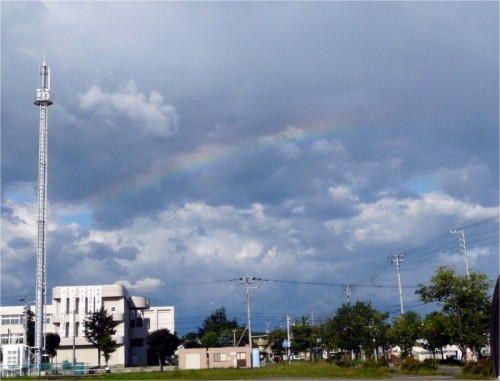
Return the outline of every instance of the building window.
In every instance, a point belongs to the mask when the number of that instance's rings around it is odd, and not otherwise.
[[[130,339],[130,347],[143,347],[143,339],[141,338],[137,339]]]
[[[245,360],[246,358],[246,353],[244,352],[237,352],[237,359],[240,360]]]
[[[24,315],[2,315],[1,320],[1,325],[20,325],[24,324]]]
[[[0,344],[22,344],[23,342],[24,337],[23,333],[10,333],[5,334],[1,334],[0,339]]]
[[[214,353],[214,362],[226,362],[227,360],[227,354],[225,353]]]
[[[9,350],[6,354],[6,365],[17,365],[18,363],[18,356],[17,351],[13,350]]]
[[[115,306],[111,306],[110,310],[111,312],[112,313],[116,311],[116,307]]]

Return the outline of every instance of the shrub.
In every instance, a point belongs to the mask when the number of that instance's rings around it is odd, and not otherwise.
[[[376,369],[384,367],[387,367],[388,365],[387,361],[378,361],[378,362],[374,360],[368,360],[364,362],[362,367],[365,369]]]
[[[493,369],[491,360],[487,359],[483,359],[476,362],[470,362],[465,365],[462,371],[463,375],[479,376],[487,378],[493,377]]]
[[[431,359],[426,359],[422,362],[419,361],[413,358],[409,357],[404,360],[401,365],[401,371],[405,373],[410,373],[415,374],[424,371],[436,371],[438,368],[437,362]]]

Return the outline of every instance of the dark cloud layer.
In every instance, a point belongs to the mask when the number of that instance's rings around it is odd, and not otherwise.
[[[255,294],[256,311],[266,315],[267,323],[283,314],[330,313],[344,301],[340,284],[358,284],[355,296],[372,300],[375,307],[393,311],[397,303],[395,290],[372,288],[374,281],[394,285],[395,279],[387,255],[422,245],[458,226],[469,226],[498,214],[498,67],[499,63],[498,4],[493,2],[321,2],[315,3],[293,2],[185,2],[2,2],[1,161],[2,193],[2,304],[12,303],[12,296],[33,289],[26,279],[33,279],[36,235],[36,191],[38,148],[38,111],[32,103],[38,68],[44,54],[51,69],[55,104],[49,108],[49,285],[120,282],[136,293],[149,295],[155,304],[174,304],[178,310],[180,333],[190,329],[186,316],[202,316],[222,303],[234,314],[244,314],[243,291],[234,278],[249,275],[268,279]],[[469,228],[473,268],[495,277],[498,260],[497,218]],[[463,270],[457,237],[452,235],[448,250],[434,249],[413,255],[420,271],[405,273],[407,285],[426,282],[437,265],[444,264]],[[273,282],[282,279],[305,283]]]

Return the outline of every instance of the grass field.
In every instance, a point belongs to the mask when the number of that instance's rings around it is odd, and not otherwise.
[[[64,376],[64,380],[73,379],[112,380],[240,380],[294,378],[386,378],[391,377],[387,367],[371,367],[367,368],[359,367],[341,367],[332,363],[322,362],[294,362],[290,364],[284,363],[252,369],[214,369],[192,370],[179,370],[159,372],[110,373],[97,375],[76,377],[72,376]],[[39,379],[61,379],[60,376],[44,376]],[[37,379],[37,377],[21,378],[24,379]]]

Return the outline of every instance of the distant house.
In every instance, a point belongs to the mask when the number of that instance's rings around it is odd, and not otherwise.
[[[246,368],[251,367],[251,356],[250,347],[222,347],[218,348],[191,348],[187,349],[183,348],[179,348],[178,352],[179,364],[179,369],[194,369],[217,368]]]

